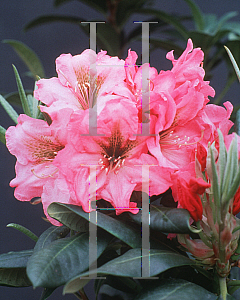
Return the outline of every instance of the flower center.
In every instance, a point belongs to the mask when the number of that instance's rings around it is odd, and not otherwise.
[[[39,136],[41,137],[32,138],[32,140],[26,142],[26,145],[32,157],[35,161],[36,164],[45,163],[43,162],[49,161],[53,161],[58,152],[64,148],[65,146],[61,144],[57,141],[53,141],[50,137],[43,136]]]
[[[110,137],[106,138],[105,137],[105,141],[96,141],[99,145],[101,148],[101,152],[102,158],[99,159],[99,164],[101,165],[101,169],[105,169],[107,174],[111,171],[118,172],[120,168],[124,165],[125,159],[130,155],[130,151],[137,145],[137,141],[135,139],[134,141],[127,139],[126,141],[120,131],[119,124],[115,124],[113,127],[112,133]]]

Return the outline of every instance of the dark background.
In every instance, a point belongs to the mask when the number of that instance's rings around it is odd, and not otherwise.
[[[47,77],[55,76],[55,59],[62,53],[78,54],[89,47],[89,37],[84,34],[77,25],[65,23],[56,23],[40,26],[25,32],[23,30],[24,25],[39,16],[49,14],[59,14],[83,17],[90,20],[95,18],[100,20],[100,14],[90,9],[85,5],[77,1],[72,1],[57,8],[53,8],[53,1],[39,0],[0,0],[0,41],[7,39],[15,39],[24,42],[37,53],[43,63]],[[8,223],[18,223],[28,228],[39,236],[50,225],[42,219],[43,215],[41,204],[34,206],[28,203],[17,201],[13,196],[13,189],[9,187],[9,181],[15,177],[14,165],[16,159],[9,154],[5,146],[0,143],[0,253],[33,248],[34,242],[12,228],[5,228]],[[12,64],[16,65],[21,75],[25,89],[33,89],[33,81],[23,75],[27,69],[9,45],[0,43],[0,93],[9,93],[17,90]],[[240,1],[236,0],[221,1],[217,0],[210,0],[206,1],[196,0],[203,12],[216,14],[220,17],[228,11],[240,11]],[[35,290],[31,288],[16,288],[0,287],[0,300],[18,300],[39,299],[42,291],[41,287]],[[190,13],[188,6],[183,0],[162,0],[155,2],[155,6],[169,13],[186,14]],[[223,88],[226,78],[226,68],[222,63],[215,71],[211,84],[218,95]],[[165,59],[166,51],[156,50],[150,57],[151,66],[161,69],[169,69],[172,65]],[[239,94],[240,90],[240,84],[236,82],[224,98],[225,101],[229,100],[235,104],[240,104]],[[0,106],[0,124],[6,128],[13,124]],[[49,299],[77,299],[72,295],[61,296],[62,288],[58,288]],[[130,47],[141,55],[141,42],[135,42]],[[128,23],[128,27],[134,26],[133,21],[145,20],[140,16],[136,14]],[[91,295],[92,284],[88,288],[88,295]],[[239,15],[232,20],[240,21]],[[127,54],[126,48],[123,59]],[[92,295],[89,299],[94,299]]]

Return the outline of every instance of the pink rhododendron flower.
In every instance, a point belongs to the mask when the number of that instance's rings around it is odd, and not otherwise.
[[[98,134],[101,136],[87,136],[89,129],[89,123],[88,111],[80,111],[73,113],[70,121],[68,125],[69,131],[69,141],[64,150],[59,153],[54,162],[64,176],[70,187],[71,195],[75,202],[82,206],[85,211],[91,211],[91,207],[88,201],[92,198],[103,199],[110,202],[116,210],[116,214],[120,214],[124,211],[130,211],[133,213],[137,213],[136,203],[130,202],[130,198],[133,191],[141,189],[142,182],[149,181],[150,191],[150,195],[162,193],[168,189],[171,183],[169,170],[159,167],[155,158],[149,154],[145,142],[145,138],[133,136],[139,132],[138,125],[138,116],[136,106],[131,102],[120,98],[108,102],[98,117]],[[96,179],[95,195],[90,195],[89,186],[88,182],[92,175],[90,168],[94,168]],[[142,173],[142,165],[149,165],[150,178],[143,178]]]
[[[106,55],[106,51],[102,51],[97,54],[92,49],[87,49],[79,55],[63,54],[56,59],[56,69],[58,74],[58,78],[42,79],[37,82],[38,89],[34,93],[35,98],[47,105],[47,107],[41,108],[50,115],[52,112],[57,111],[62,108],[70,108],[74,110],[85,109],[92,107],[98,102],[98,111],[100,111],[102,106],[106,103],[108,99],[113,99],[114,87],[122,83],[125,77],[124,67],[124,61],[116,57],[111,57]],[[107,97],[108,93],[112,97]]]
[[[60,120],[56,118],[50,126],[48,125],[46,121],[34,119],[24,115],[20,115],[18,119],[18,123],[16,127],[10,126],[6,132],[6,144],[11,154],[15,155],[17,158],[16,167],[16,177],[10,182],[10,186],[15,188],[14,194],[17,199],[23,201],[29,201],[35,197],[42,197],[45,214],[47,215],[46,210],[47,207],[44,200],[44,187],[55,183],[53,182],[59,178],[59,172],[57,168],[53,163],[56,156],[65,147],[67,140],[67,132],[62,128],[64,128],[63,124],[69,120],[69,110],[67,109],[62,115]],[[68,196],[64,198],[64,201],[71,203],[68,192]],[[60,223],[48,217],[54,225]],[[57,200],[61,202],[61,197]]]

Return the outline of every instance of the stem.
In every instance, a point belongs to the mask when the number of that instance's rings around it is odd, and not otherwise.
[[[219,275],[219,281],[220,291],[220,295],[221,295],[223,300],[226,300],[227,298],[227,288],[226,281],[226,277],[220,277]]]
[[[81,294],[82,300],[89,300],[86,294],[85,293],[84,289],[80,289],[79,292],[80,296]]]

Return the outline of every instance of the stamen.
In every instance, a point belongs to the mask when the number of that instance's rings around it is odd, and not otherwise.
[[[34,170],[35,169],[31,169],[31,171],[37,178],[41,179],[45,179],[50,177],[54,177],[52,176],[58,172],[58,167],[53,173],[48,175],[42,174],[40,175],[42,176],[37,175]]]

